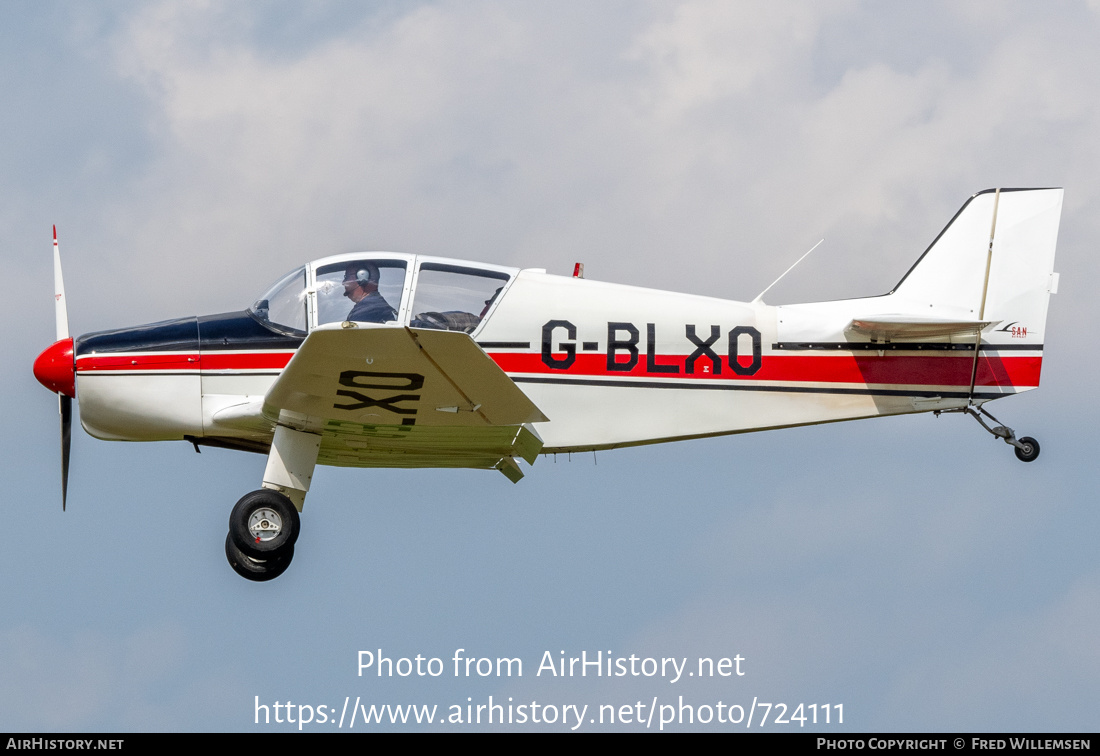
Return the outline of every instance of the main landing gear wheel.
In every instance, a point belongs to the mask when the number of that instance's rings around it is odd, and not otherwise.
[[[229,521],[229,536],[234,545],[242,554],[255,560],[270,560],[281,556],[285,550],[292,548],[299,534],[300,520],[297,510],[288,498],[282,494],[268,489],[259,489],[243,496],[233,508]]]
[[[293,557],[294,550],[293,545],[285,546],[278,555],[267,559],[255,559],[244,554],[236,547],[231,534],[226,537],[225,547],[226,557],[234,571],[241,576],[251,581],[260,582],[271,580],[281,575],[289,566]]]
[[[1026,462],[1034,461],[1039,455],[1040,451],[1040,445],[1034,438],[1028,437],[1022,437],[1018,439],[1020,446],[1015,447],[1015,454],[1019,460]]]

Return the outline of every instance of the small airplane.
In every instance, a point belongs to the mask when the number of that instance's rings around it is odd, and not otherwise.
[[[969,199],[890,293],[876,297],[769,307],[760,296],[748,303],[585,280],[579,263],[572,277],[503,266],[388,252],[346,254],[317,260],[287,273],[247,309],[70,337],[56,230],[54,240],[57,341],[36,359],[33,373],[60,398],[63,508],[66,500],[73,399],[79,396],[81,426],[95,438],[132,441],[176,440],[267,455],[261,488],[243,496],[232,509],[224,551],[235,572],[252,581],[271,580],[284,572],[292,560],[302,510],[316,464],[359,467],[444,467],[496,469],[516,483],[539,454],[595,450],[923,411],[969,414],[1027,463],[1039,456],[1039,443],[1001,424],[984,408],[986,402],[1039,387],[1049,295],[1058,289],[1053,264],[1063,196],[1061,188],[986,190]]]

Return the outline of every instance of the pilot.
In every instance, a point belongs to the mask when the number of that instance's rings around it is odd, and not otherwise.
[[[377,290],[380,276],[378,267],[370,261],[353,262],[347,266],[343,281],[344,295],[355,303],[347,317],[349,321],[381,323],[396,320],[397,316],[396,312]]]

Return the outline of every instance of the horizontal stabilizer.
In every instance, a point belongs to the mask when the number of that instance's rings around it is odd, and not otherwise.
[[[896,341],[975,336],[988,326],[993,325],[1001,321],[981,321],[950,319],[935,319],[900,315],[896,316],[877,317],[872,319],[855,319],[845,328],[845,333],[853,333],[868,337],[875,341]]]

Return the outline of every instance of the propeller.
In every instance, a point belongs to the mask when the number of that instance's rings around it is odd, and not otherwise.
[[[55,302],[55,316],[56,336],[58,341],[69,338],[66,298],[64,294],[64,287],[62,269],[57,236],[56,225],[53,225],[53,247]]]
[[[72,397],[59,393],[59,405],[61,440],[61,474],[63,511],[66,511],[67,487],[71,441]]]
[[[54,271],[56,342],[41,353],[35,361],[33,369],[36,378],[48,389],[58,394],[60,422],[62,500],[63,512],[66,508],[67,486],[71,441],[72,401],[75,396],[75,364],[73,339],[69,335],[66,302],[56,228],[54,225],[53,232]]]

